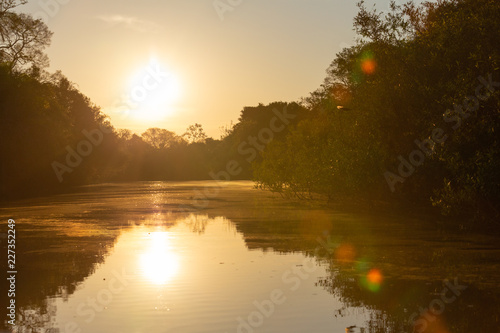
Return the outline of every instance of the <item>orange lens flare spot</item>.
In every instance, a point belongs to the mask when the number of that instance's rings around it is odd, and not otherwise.
[[[366,59],[361,62],[361,68],[364,74],[370,75],[374,73],[375,73],[377,65],[375,60],[371,59]]]
[[[383,280],[383,276],[379,269],[372,269],[368,272],[367,277],[367,279],[369,283],[379,285],[381,284]]]
[[[351,244],[344,243],[339,246],[335,253],[335,257],[337,261],[345,263],[349,263],[354,261],[356,254],[356,252],[354,248]]]
[[[367,289],[373,292],[378,292],[381,288],[383,280],[383,276],[380,270],[376,269],[371,269],[367,274],[363,276],[361,280],[361,284]]]

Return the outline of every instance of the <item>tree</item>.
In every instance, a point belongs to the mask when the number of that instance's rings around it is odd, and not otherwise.
[[[207,136],[204,131],[201,124],[196,123],[193,125],[189,126],[183,136],[189,143],[203,143],[207,140]]]
[[[363,0],[358,3],[360,10],[354,21],[359,38],[357,45],[341,50],[327,70],[328,75],[319,89],[302,101],[309,111],[308,120],[302,121],[284,138],[276,137],[263,152],[263,163],[258,163],[255,175],[261,187],[301,194],[309,192],[326,194],[375,193],[379,197],[390,194],[382,176],[386,170],[400,170],[403,157],[413,151],[436,130],[446,133],[446,143],[434,144],[431,152],[423,151],[420,160],[414,158],[411,163],[416,167],[424,164],[406,181],[400,176],[405,185],[398,184],[397,194],[414,202],[428,200],[448,214],[497,220],[500,216],[500,158],[498,152],[500,145],[500,94],[497,88],[500,75],[499,23],[500,3],[496,0],[442,0],[416,5],[410,2],[399,6],[393,0],[388,14],[366,9]],[[236,127],[236,133],[243,128],[249,115],[254,124],[261,121],[247,109]],[[476,89],[480,83],[485,86],[482,94]]]
[[[0,0],[0,18],[6,13],[10,10],[14,8],[27,3],[27,0]],[[0,25],[0,32],[2,28]],[[1,31],[0,34],[1,36]]]
[[[0,61],[8,64],[9,68],[11,72],[16,69],[20,70],[28,65],[34,67],[43,68],[48,66],[48,59],[43,50],[50,45],[52,33],[45,24],[40,20],[35,20],[32,16],[13,12],[12,9],[27,2],[23,0],[19,1],[13,0],[0,0]]]
[[[174,144],[180,142],[181,138],[174,133],[165,129],[155,128],[150,128],[141,135],[144,141],[149,144],[153,147],[157,149],[163,149],[168,148]]]
[[[221,134],[220,135],[220,140],[223,140],[228,137],[233,133],[235,124],[234,124],[232,120],[229,125],[220,126],[219,129]]]
[[[117,135],[120,140],[128,141],[132,139],[132,135],[133,135],[131,131],[127,129],[121,129],[117,130]]]

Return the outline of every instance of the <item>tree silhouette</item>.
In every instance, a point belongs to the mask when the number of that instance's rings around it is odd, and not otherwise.
[[[155,128],[150,128],[141,135],[144,141],[149,144],[153,147],[157,149],[163,149],[168,148],[174,144],[180,142],[181,138],[174,133],[165,129]]]
[[[15,7],[25,3],[25,1],[6,0],[0,0],[0,61],[8,64],[10,71],[17,69],[19,70],[28,65],[40,68],[48,67],[48,58],[43,51],[50,44],[52,33],[45,24],[40,19],[36,20],[30,15],[17,13],[12,11]]]
[[[204,131],[201,124],[196,123],[193,125],[189,126],[183,136],[189,143],[204,143],[207,138],[207,136]]]

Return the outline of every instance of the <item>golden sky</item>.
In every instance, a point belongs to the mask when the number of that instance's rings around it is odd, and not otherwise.
[[[356,1],[343,0],[144,0],[31,0],[19,9],[44,19],[54,34],[48,53],[51,63],[50,71],[60,70],[109,116],[115,127],[129,129],[140,134],[149,127],[160,127],[182,134],[188,126],[196,122],[202,124],[209,136],[220,138],[219,127],[237,120],[243,107],[276,101],[297,101],[319,87],[326,75],[325,71],[337,53],[344,47],[354,43],[353,18],[357,12]],[[376,8],[387,9],[388,0],[380,0]]]

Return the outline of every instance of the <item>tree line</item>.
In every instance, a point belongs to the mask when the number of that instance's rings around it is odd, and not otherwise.
[[[241,113],[240,123],[222,128],[221,139],[208,138],[201,125],[196,123],[188,127],[185,133],[179,135],[166,129],[151,128],[138,135],[126,129],[115,129],[105,114],[66,77],[60,72],[50,73],[45,70],[48,65],[48,59],[44,51],[50,44],[52,33],[42,21],[16,11],[17,7],[27,2],[23,0],[0,0],[0,110],[2,139],[0,143],[1,169],[0,196],[5,199],[67,191],[75,186],[101,182],[163,180],[195,180],[210,179],[212,175],[226,168],[228,161],[236,161],[240,166],[240,172],[232,179],[251,179],[251,164],[238,151],[239,143],[258,131],[262,122],[271,117],[271,110],[292,105],[290,109],[301,109],[296,103],[275,103],[246,108]]]
[[[350,195],[391,200],[404,200],[437,207],[444,215],[465,217],[472,221],[498,225],[500,214],[500,116],[500,42],[500,2],[493,0],[440,0],[418,6],[411,2],[401,5],[392,2],[388,13],[367,8],[363,0],[358,3],[359,11],[353,22],[358,36],[356,44],[339,52],[329,67],[323,84],[302,101],[308,112],[308,117],[291,130],[285,139],[272,142],[263,153],[263,161],[256,168],[256,178],[260,187],[301,198],[319,194],[330,200]]]

